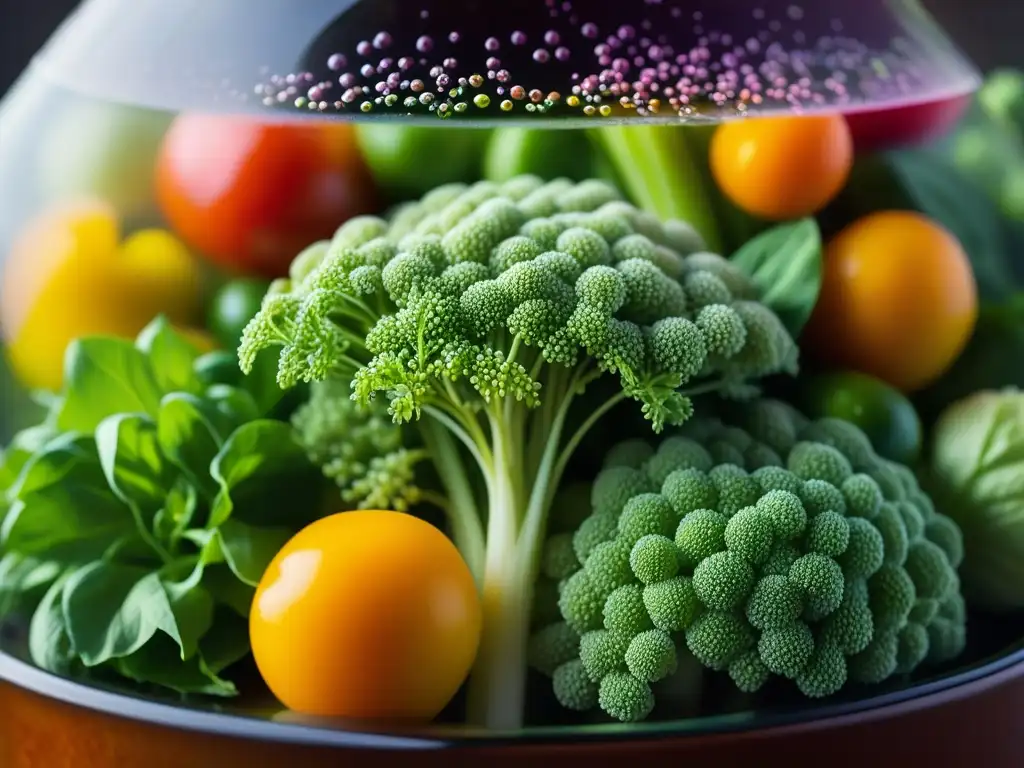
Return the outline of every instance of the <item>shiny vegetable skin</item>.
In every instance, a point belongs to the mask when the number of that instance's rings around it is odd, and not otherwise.
[[[250,615],[250,634],[254,659],[267,685],[285,706],[302,714],[365,720],[426,722],[437,716],[459,689],[474,659],[480,639],[481,611],[477,590],[467,566],[442,532],[420,519],[397,512],[370,510],[336,514],[316,521],[295,535],[278,553],[265,572],[255,594]]]
[[[263,122],[243,117],[184,113],[176,118],[167,133],[157,160],[156,191],[160,209],[177,234],[210,261],[234,274],[271,279],[285,275],[291,259],[313,238],[328,236],[342,220],[377,209],[374,184],[356,147],[351,126],[334,124],[297,125]]]
[[[892,210],[867,215],[846,227],[826,245],[823,280],[818,302],[804,333],[805,348],[829,367],[853,370],[874,376],[905,393],[916,392],[939,379],[966,347],[977,321],[979,305],[978,289],[972,266],[960,242],[938,222],[915,212]]]
[[[549,180],[557,178],[569,178],[575,181],[580,181],[596,176],[598,170],[597,154],[593,144],[584,130],[564,129],[560,130],[536,129],[513,126],[495,129],[487,144],[483,166],[483,177],[493,182],[503,182],[520,175],[529,174]]]
[[[428,126],[388,125],[379,122],[358,123],[354,127],[357,144],[372,174],[374,181],[389,200],[396,202],[418,198],[433,188],[450,183],[466,183],[480,179],[484,152],[492,131],[481,128],[454,128],[450,125]]]
[[[264,296],[269,288],[269,281],[247,278],[242,278],[229,281],[220,287],[211,299],[207,314],[207,326],[220,343],[229,349],[236,349],[241,340],[242,333],[249,320],[259,311]]]
[[[758,117],[741,119],[722,124],[716,130],[711,140],[709,161],[712,174],[719,188],[729,200],[742,210],[758,218],[773,221],[791,220],[818,213],[839,194],[848,179],[853,163],[853,141],[845,118],[839,114],[815,116]]]
[[[789,680],[806,698],[831,697],[850,683],[873,685],[925,665],[954,660],[965,649],[965,606],[956,572],[964,554],[960,532],[954,521],[938,513],[907,467],[877,457],[862,431],[836,418],[810,421],[782,402],[763,400],[747,405],[744,417],[730,424],[697,417],[651,454],[618,450],[593,485],[592,514],[571,537],[571,553],[545,562],[559,562],[561,621],[538,630],[531,644],[533,666],[552,677],[554,694],[567,709],[601,709],[614,720],[637,721],[650,716],[663,689],[678,697],[680,685],[690,685],[694,700],[700,697],[699,680],[691,669],[697,663],[709,673],[726,673],[743,693],[758,692],[773,676]],[[563,550],[562,538],[551,538],[546,551]]]

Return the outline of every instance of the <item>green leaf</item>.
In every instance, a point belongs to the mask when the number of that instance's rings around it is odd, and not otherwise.
[[[217,674],[248,656],[251,648],[248,622],[243,620],[246,617],[224,610],[218,610],[215,615],[215,621],[209,632],[200,641],[200,654],[208,669]]]
[[[815,218],[805,219],[773,227],[750,240],[733,255],[731,260],[749,275],[759,290],[763,302],[775,312],[794,336],[798,334],[809,318],[818,299],[822,281],[822,242],[821,233]]]
[[[157,430],[159,445],[164,455],[188,476],[201,492],[212,498],[218,487],[209,474],[209,466],[221,448],[221,439],[215,426],[206,415],[207,407],[203,401],[191,394],[175,393],[163,398],[157,420]]]
[[[12,505],[0,530],[0,540],[6,550],[30,556],[40,556],[65,562],[78,562],[84,557],[97,556],[105,549],[136,530],[136,524],[129,509],[106,488],[70,482],[61,482],[21,495]]]
[[[197,393],[201,391],[201,382],[194,369],[194,364],[201,354],[190,342],[175,332],[165,315],[160,315],[141,331],[136,340],[136,346],[145,353],[150,363],[156,383],[162,392],[178,392]]]
[[[219,384],[242,387],[245,377],[240,367],[237,354],[219,349],[200,356],[193,364],[193,368],[201,383],[207,387],[215,384]]]
[[[278,362],[279,356],[277,348],[269,348],[261,351],[257,356],[252,369],[248,375],[242,373],[236,353],[219,350],[209,353],[195,361],[194,369],[202,383],[208,387],[220,385],[242,390],[248,394],[255,408],[256,418],[268,417],[287,394],[277,383]]]
[[[229,697],[237,695],[237,690],[233,682],[218,677],[218,672],[205,662],[201,652],[184,661],[179,657],[174,642],[164,635],[157,635],[131,655],[117,660],[115,665],[120,674],[138,683],[156,685],[184,695],[199,695]]]
[[[192,522],[198,507],[198,493],[185,477],[179,477],[170,491],[164,504],[154,517],[153,526],[153,533],[159,541],[167,543],[172,547],[176,545],[183,533]]]
[[[34,664],[51,673],[63,675],[69,673],[73,666],[75,655],[71,640],[66,628],[62,606],[63,587],[73,572],[67,571],[52,583],[33,614],[29,627],[28,643],[30,657]]]
[[[210,473],[221,487],[211,510],[210,527],[218,527],[236,513],[243,522],[259,526],[286,526],[293,529],[310,519],[321,489],[322,476],[317,468],[311,463],[289,424],[271,420],[257,420],[239,427],[230,437],[212,463]]]
[[[261,414],[258,406],[250,393],[243,389],[226,385],[213,385],[207,389],[205,396],[224,419],[236,427],[250,421],[254,421],[260,418]]]
[[[103,486],[105,479],[97,457],[94,438],[90,435],[82,435],[75,433],[63,433],[47,442],[24,462],[17,478],[8,491],[8,499],[13,500],[20,496],[60,482],[71,482]]]
[[[14,613],[19,613],[29,607],[34,608],[36,603],[42,598],[46,591],[59,577],[64,569],[59,563],[25,556],[13,552],[9,552],[0,559],[0,619]]]
[[[147,416],[131,414],[119,414],[107,418],[97,427],[95,435],[99,458],[108,484],[115,494],[128,505],[133,506],[141,513],[144,521],[148,521],[161,507],[174,480],[173,468],[164,459],[158,439],[156,424]]]
[[[141,413],[155,417],[158,411],[161,393],[148,360],[143,352],[128,340],[103,337],[88,337],[75,340],[69,346],[66,357],[64,399],[57,412],[57,426],[64,431],[92,432],[106,417],[123,413]]]
[[[255,593],[255,588],[240,580],[234,572],[226,565],[212,565],[204,571],[203,583],[213,596],[216,603],[230,609],[243,618],[248,618]]]
[[[235,519],[228,519],[217,529],[225,559],[233,573],[244,583],[256,587],[273,558],[294,534],[291,530],[283,528],[259,528],[247,525]]]
[[[42,424],[21,431],[15,434],[6,448],[0,448],[0,491],[5,491],[13,486],[21,474],[24,467],[34,455],[58,434],[50,424]]]
[[[208,630],[212,622],[213,600],[201,586],[182,587],[165,581],[160,574],[133,567],[97,561],[75,573],[65,586],[62,605],[68,633],[79,657],[86,666],[97,666],[113,659],[130,656],[149,642],[158,631],[177,643],[180,659],[188,659],[196,652],[199,638]]]

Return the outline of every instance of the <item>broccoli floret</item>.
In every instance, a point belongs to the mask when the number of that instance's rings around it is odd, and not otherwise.
[[[580,635],[563,620],[546,626],[531,636],[528,649],[528,658],[530,666],[547,675],[551,675],[560,666],[578,657],[579,653]]]
[[[612,717],[623,722],[633,722],[645,719],[654,708],[654,695],[648,683],[627,672],[612,672],[601,679],[598,698],[600,707]]]
[[[558,581],[568,577],[579,568],[580,564],[574,549],[572,534],[564,533],[550,537],[545,545],[543,557],[542,572],[546,577]]]
[[[559,703],[567,709],[583,712],[591,710],[598,706],[598,686],[587,674],[580,659],[574,659],[556,668],[552,676],[553,692]]]
[[[960,654],[965,644],[965,613],[955,566],[957,528],[946,525],[908,473],[886,464],[887,471],[898,480],[903,500],[887,499],[868,469],[880,466],[852,426],[835,421],[803,422],[787,408],[756,401],[749,406],[760,423],[762,434],[790,436],[791,448],[780,457],[786,465],[761,469],[753,474],[733,463],[694,466],[695,447],[719,445],[746,452],[760,444],[756,436],[729,423],[698,416],[644,462],[664,479],[659,493],[645,490],[626,502],[613,538],[599,547],[610,550],[617,542],[630,549],[629,574],[606,602],[603,626],[580,646],[580,659],[601,686],[610,676],[609,688],[629,695],[598,701],[607,714],[620,719],[648,711],[647,682],[656,698],[659,680],[669,676],[684,652],[709,671],[726,672],[739,690],[758,691],[773,677],[785,679],[807,698],[823,698],[841,691],[848,681],[871,685]],[[600,567],[609,571],[596,584],[623,581],[621,548],[616,560]],[[574,608],[562,616],[570,624],[592,616],[593,603],[585,602],[586,612]],[[595,554],[582,569],[593,586]],[[930,531],[953,552],[954,558],[927,536]],[[779,428],[769,422],[772,413],[785,421]],[[680,465],[673,471],[670,456]]]

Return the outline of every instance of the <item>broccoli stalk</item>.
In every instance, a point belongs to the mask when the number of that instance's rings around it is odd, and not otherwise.
[[[468,692],[471,721],[495,729],[517,728],[522,724],[531,611],[549,510],[572,453],[598,420],[620,401],[636,400],[656,433],[691,416],[693,394],[723,388],[742,390],[749,380],[780,371],[796,371],[796,346],[776,316],[756,300],[748,278],[722,258],[700,251],[693,229],[679,221],[663,223],[621,201],[613,188],[601,182],[542,181],[523,175],[502,184],[448,185],[397,211],[389,221],[367,217],[346,222],[330,242],[316,243],[294,260],[289,278],[275,284],[245,331],[238,355],[245,371],[262,348],[279,346],[279,386],[327,380],[351,382],[351,399],[362,409],[384,402],[395,425],[414,424],[446,490],[445,507],[453,538],[480,584],[485,628]],[[616,375],[621,386],[604,404],[575,419],[571,406],[593,381]]]

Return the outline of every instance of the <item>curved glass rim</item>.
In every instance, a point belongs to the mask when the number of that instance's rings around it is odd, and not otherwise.
[[[337,723],[283,713],[288,716],[262,716],[257,713],[212,711],[197,707],[173,705],[107,687],[89,685],[55,675],[0,650],[0,681],[66,704],[130,720],[187,731],[258,741],[322,747],[373,750],[426,750],[478,746],[524,745],[579,740],[615,741],[759,731],[786,726],[818,726],[838,718],[875,713],[902,707],[973,684],[988,682],[991,686],[1015,676],[1024,676],[1024,638],[1003,651],[951,672],[877,695],[826,705],[628,724],[529,726],[514,732],[493,732],[458,726],[434,726],[418,729],[380,731],[348,729]]]

